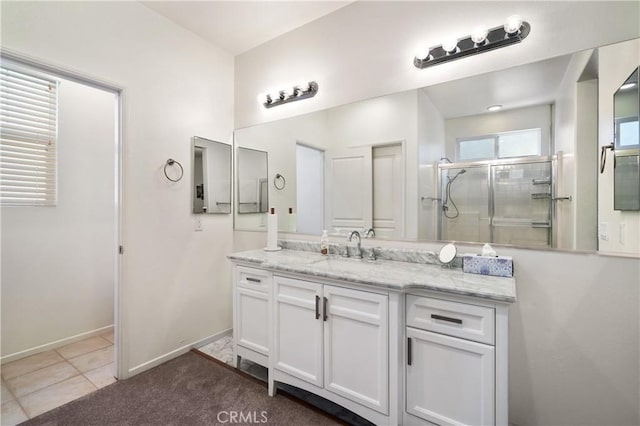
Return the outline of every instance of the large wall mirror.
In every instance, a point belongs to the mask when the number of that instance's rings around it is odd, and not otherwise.
[[[287,187],[280,192],[270,188],[270,206],[283,213],[290,209],[298,215],[279,218],[279,230],[318,235],[323,228],[336,235],[355,230],[373,229],[369,236],[401,240],[486,242],[544,249],[598,250],[598,216],[606,214],[598,210],[599,177],[598,173],[599,125],[604,103],[610,106],[616,89],[609,89],[619,76],[620,60],[639,64],[640,41],[636,39],[468,78],[353,103],[295,117],[236,130],[235,146],[269,151],[270,169],[288,176]],[[262,229],[258,220],[253,227],[246,221],[238,229]],[[600,187],[600,193],[609,191],[613,201],[613,187]],[[637,213],[625,219],[634,223],[640,218]],[[637,255],[634,243],[626,247]],[[610,251],[627,251],[616,247]]]
[[[232,145],[226,144],[196,136],[192,138],[192,183],[192,203],[193,213],[200,214],[206,213],[211,214],[231,214],[231,179]]]

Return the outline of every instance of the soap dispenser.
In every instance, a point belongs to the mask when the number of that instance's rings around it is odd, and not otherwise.
[[[321,254],[324,255],[328,255],[329,243],[328,231],[327,230],[323,230],[320,242]]]

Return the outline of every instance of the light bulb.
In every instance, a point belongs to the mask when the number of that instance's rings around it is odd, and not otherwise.
[[[488,111],[492,112],[500,110],[502,107],[502,105],[492,105],[487,108]]]
[[[416,51],[415,57],[419,60],[423,61],[429,58],[430,54],[430,49],[428,48],[421,48]]]
[[[275,102],[281,99],[282,99],[280,91],[274,91],[270,93],[269,96],[271,98],[272,102]]]
[[[288,88],[283,91],[286,99],[290,97],[295,96],[296,92],[296,88],[295,87],[291,87],[289,88]]]
[[[522,25],[523,21],[520,15],[513,15],[509,17],[508,16],[506,24],[504,26],[504,31],[508,34],[513,34],[517,33],[520,29]]]
[[[488,34],[488,30],[485,28],[481,27],[476,27],[471,35],[471,40],[477,45],[478,45],[484,42],[487,38]]]
[[[297,89],[297,95],[303,94],[301,93],[309,90],[309,82],[300,82],[295,85],[295,86]]]
[[[457,46],[458,40],[456,39],[447,39],[442,43],[442,47],[445,52],[449,53],[453,53],[457,50]]]

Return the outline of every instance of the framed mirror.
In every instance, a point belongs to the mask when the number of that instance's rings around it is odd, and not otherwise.
[[[237,153],[237,214],[266,213],[269,207],[268,163],[268,152],[247,148],[238,148]]]
[[[621,211],[640,211],[640,129],[639,122],[640,100],[638,84],[639,68],[636,68],[614,94],[614,143],[615,147],[614,176],[614,210]]]
[[[192,210],[194,214],[231,214],[231,180],[232,146],[227,144],[196,136],[192,137]]]

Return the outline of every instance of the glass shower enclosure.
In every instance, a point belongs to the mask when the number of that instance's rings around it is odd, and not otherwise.
[[[527,157],[527,158],[444,164],[438,165],[440,211],[439,220],[439,240],[487,242],[534,247],[555,247],[553,200],[555,196],[556,157]]]

